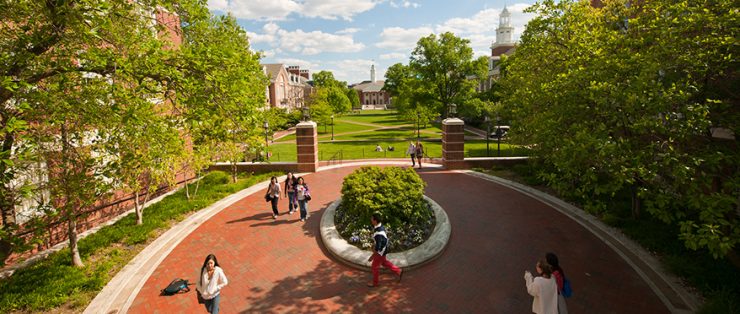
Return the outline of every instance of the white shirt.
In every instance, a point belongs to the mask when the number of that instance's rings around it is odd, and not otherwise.
[[[221,289],[229,283],[222,269],[218,265],[214,269],[213,277],[209,279],[207,270],[203,270],[203,275],[199,283],[196,287],[198,291],[200,291],[203,298],[207,300],[213,299],[215,297],[219,294]]]
[[[416,151],[416,148],[414,144],[410,144],[407,150],[406,154],[409,155],[414,155]]]
[[[558,314],[557,297],[557,284],[555,278],[545,278],[540,276],[533,279],[531,273],[526,273],[525,277],[527,292],[534,297],[532,308],[532,312],[538,314]]]

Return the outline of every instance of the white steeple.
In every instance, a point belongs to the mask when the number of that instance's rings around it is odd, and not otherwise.
[[[376,82],[376,73],[374,64],[372,64],[371,67],[371,82]]]
[[[496,40],[491,48],[498,46],[505,45],[509,45],[513,44],[512,38],[513,28],[510,21],[511,14],[505,6],[499,16],[499,26],[496,30]]]

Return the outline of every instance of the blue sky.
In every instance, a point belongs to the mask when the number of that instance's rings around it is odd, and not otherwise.
[[[461,37],[469,39],[476,55],[490,55],[490,44],[495,40],[495,29],[498,25],[498,17],[505,4],[511,13],[512,24],[515,28],[514,36],[517,40],[532,15],[521,12],[535,1],[526,0],[518,2],[467,0],[208,0],[209,7],[216,14],[231,13],[248,33],[253,50],[264,52],[262,63],[284,63],[288,65],[298,65],[312,73],[322,70],[332,71],[337,79],[353,83],[369,80],[371,63],[376,65],[378,79],[383,79],[386,68],[398,62],[407,63],[409,56],[419,38],[430,34],[451,31]]]

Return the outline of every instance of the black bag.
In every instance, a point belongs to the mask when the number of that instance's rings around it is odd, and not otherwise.
[[[197,290],[196,289],[197,294],[197,298],[198,304],[203,304],[205,303],[205,299],[202,296],[201,292]]]
[[[266,194],[265,197],[266,202],[271,202],[272,198],[272,196],[268,194]]]
[[[187,280],[181,279],[177,279],[173,280],[166,288],[161,290],[162,295],[173,295],[179,293],[185,293],[190,291],[189,287],[188,286],[189,284]]]

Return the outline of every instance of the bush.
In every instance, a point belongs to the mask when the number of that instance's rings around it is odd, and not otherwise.
[[[414,223],[428,219],[432,214],[427,208],[423,199],[423,191],[426,184],[412,168],[389,167],[382,169],[378,167],[362,167],[345,178],[342,188],[342,206],[346,214],[359,218],[360,222],[369,223],[372,213],[379,213],[383,220],[391,224],[398,225],[405,223]]]

